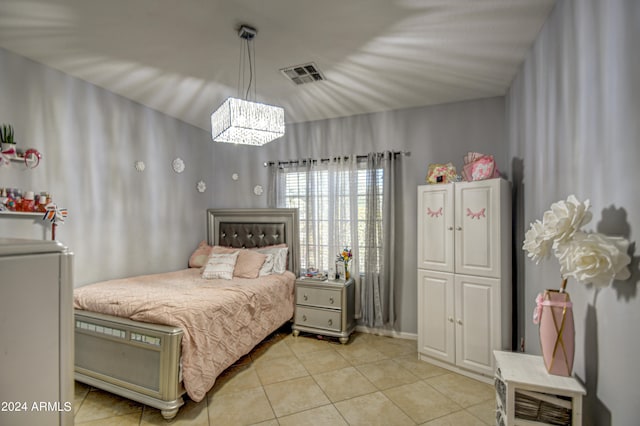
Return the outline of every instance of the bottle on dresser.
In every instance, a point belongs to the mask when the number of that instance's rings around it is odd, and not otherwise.
[[[46,212],[46,206],[50,201],[48,195],[45,193],[41,193],[38,199],[38,203],[36,207],[36,211],[42,213]]]
[[[32,191],[27,191],[25,194],[20,207],[22,212],[32,212],[34,211],[35,205],[34,192]]]

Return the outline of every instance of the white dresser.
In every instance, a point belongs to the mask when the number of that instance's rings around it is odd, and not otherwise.
[[[494,374],[493,350],[511,348],[511,190],[509,182],[501,179],[490,179],[482,181],[418,186],[418,260],[418,349],[421,358],[450,369],[490,377]]]
[[[7,239],[0,237],[0,339],[2,343],[0,354],[0,425],[72,425],[74,393],[73,374],[73,349],[72,264],[73,254],[60,244],[54,241]]]
[[[352,278],[345,282],[337,281],[313,281],[308,279],[298,278],[295,284],[295,295],[296,301],[293,331],[294,336],[298,336],[301,331],[330,336],[338,337],[342,344],[346,344],[355,327],[355,284]]]

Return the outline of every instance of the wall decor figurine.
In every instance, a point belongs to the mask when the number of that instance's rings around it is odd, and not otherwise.
[[[181,158],[177,157],[177,158],[173,160],[172,164],[173,170],[177,173],[181,173],[183,172],[185,168],[185,164],[183,160]]]

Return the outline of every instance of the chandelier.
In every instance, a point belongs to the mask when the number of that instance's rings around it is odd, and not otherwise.
[[[254,81],[255,69],[255,47],[253,51],[253,62],[251,52],[251,42],[258,32],[253,28],[242,25],[238,33],[239,37],[246,41],[246,47],[249,64],[249,81],[244,99],[232,97],[227,98],[217,110],[212,113],[211,117],[212,139],[217,142],[252,145],[261,146],[284,135],[285,131],[284,108],[248,100],[250,90],[253,84],[255,100],[255,85]],[[240,60],[240,72],[244,85],[244,62]]]

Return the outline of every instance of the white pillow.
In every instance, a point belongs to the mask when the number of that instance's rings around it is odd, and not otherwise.
[[[204,267],[202,274],[202,278],[207,279],[214,279],[219,278],[228,280],[232,279],[235,266],[239,254],[238,250],[237,252],[225,254],[219,254],[211,253]]]
[[[273,270],[274,263],[273,258],[274,258],[273,254],[269,253],[261,253],[267,256],[259,272],[259,276],[266,276],[272,274]]]
[[[288,251],[288,247],[276,248],[270,247],[272,248],[261,248],[256,251],[265,254],[272,254],[273,258],[273,265],[272,272],[275,274],[281,274],[286,271]],[[266,259],[264,263],[267,263]]]

